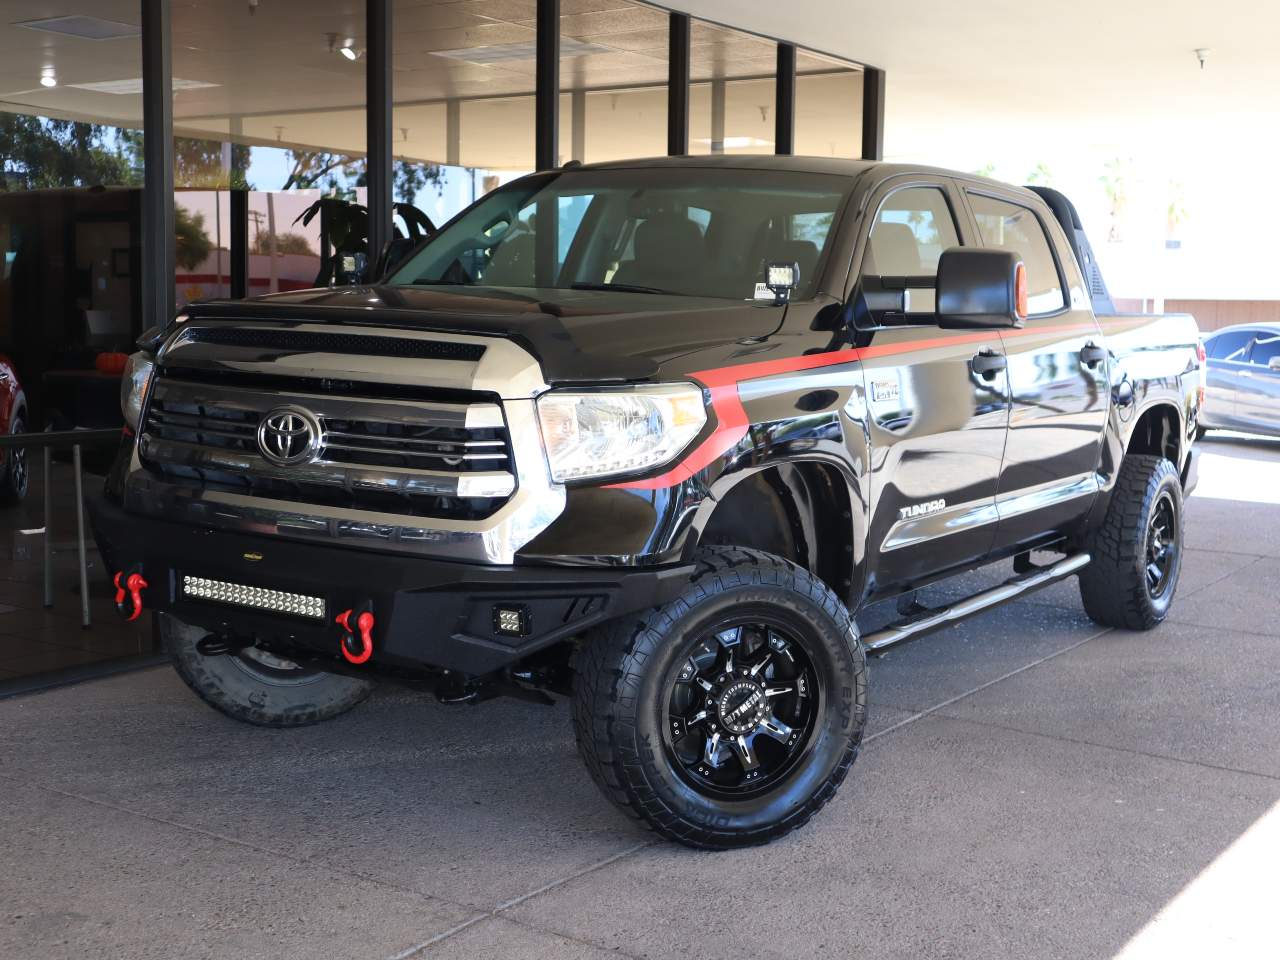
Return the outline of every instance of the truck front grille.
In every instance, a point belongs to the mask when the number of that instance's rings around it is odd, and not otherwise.
[[[255,389],[160,376],[154,385],[138,450],[144,466],[173,480],[271,499],[431,517],[478,518],[492,514],[515,490],[515,477],[508,434],[499,402],[482,398],[472,402],[392,399]],[[267,457],[259,435],[265,420],[281,408],[304,411],[316,434],[310,454],[300,462],[283,465]]]

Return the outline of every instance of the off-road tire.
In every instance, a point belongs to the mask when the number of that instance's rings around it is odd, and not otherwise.
[[[265,669],[247,655],[226,654],[206,657],[197,651],[196,644],[208,631],[184,623],[162,612],[159,616],[161,634],[177,673],[194,692],[213,708],[234,719],[254,725],[282,728],[309,725],[334,718],[359,705],[374,689],[371,681],[312,670],[297,669],[297,678],[288,676],[291,671]]]
[[[1165,619],[1175,593],[1182,560],[1183,506],[1181,483],[1176,466],[1166,458],[1149,455],[1129,455],[1122,463],[1104,521],[1091,537],[1086,547],[1093,560],[1079,575],[1080,593],[1089,618],[1102,625],[1140,631],[1152,629]],[[1157,595],[1153,596],[1147,581],[1147,549],[1152,516],[1161,498],[1167,496],[1172,503],[1175,516],[1176,551],[1172,573]]]
[[[824,583],[794,564],[758,550],[712,546],[699,552],[695,575],[680,595],[666,604],[604,626],[590,636],[575,658],[573,712],[577,745],[591,775],[608,800],[664,837],[695,848],[721,849],[764,844],[805,824],[833,797],[858,754],[866,718],[866,661],[854,621],[845,606]],[[823,691],[806,751],[786,778],[760,796],[742,800],[708,797],[682,780],[662,743],[667,717],[663,700],[685,639],[740,604],[770,607],[808,624],[806,636]]]

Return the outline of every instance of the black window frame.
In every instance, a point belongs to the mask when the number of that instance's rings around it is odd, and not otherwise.
[[[1057,275],[1062,302],[1060,307],[1050,311],[1028,314],[1027,321],[1055,318],[1070,312],[1073,308],[1069,294],[1070,288],[1062,262],[1062,257],[1052,234],[1047,227],[1045,219],[1031,203],[1024,199],[1008,193],[965,185],[961,192],[964,194],[967,210],[972,222],[978,246],[984,245],[977,213],[969,199],[975,196],[984,197],[1024,209],[1033,215],[1040,228],[1047,245]]]

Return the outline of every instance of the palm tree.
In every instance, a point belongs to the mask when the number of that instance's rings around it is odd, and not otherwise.
[[[1128,203],[1127,163],[1118,157],[1104,163],[1106,172],[1100,179],[1110,204],[1110,223],[1107,242],[1117,243],[1122,241],[1120,223]]]

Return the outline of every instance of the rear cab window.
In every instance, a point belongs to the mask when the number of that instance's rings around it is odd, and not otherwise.
[[[1026,267],[1028,287],[1028,311],[1031,316],[1051,314],[1064,309],[1066,305],[1060,272],[1043,224],[1032,208],[984,195],[969,192],[968,199],[978,227],[979,241],[984,247],[1008,250],[1018,255]]]

